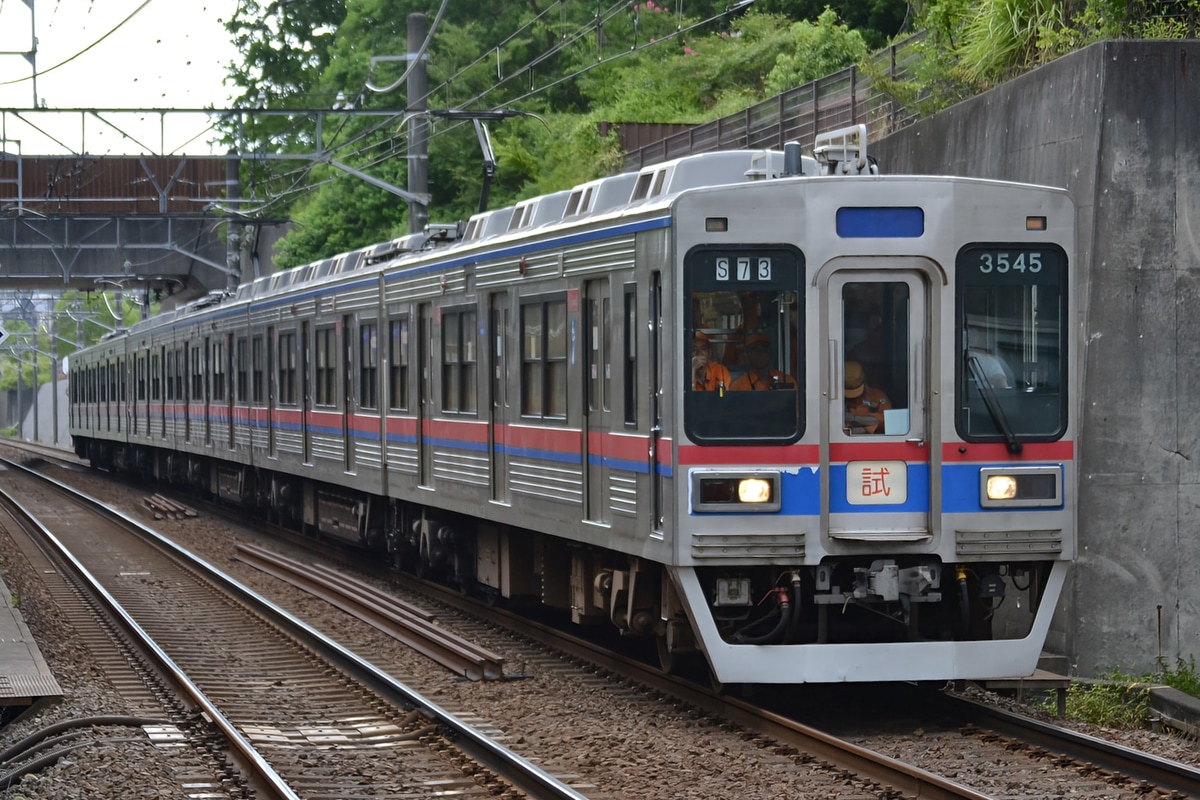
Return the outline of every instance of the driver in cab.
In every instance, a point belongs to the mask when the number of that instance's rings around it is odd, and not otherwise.
[[[884,411],[892,408],[890,400],[883,391],[867,384],[865,373],[860,363],[856,361],[846,361],[844,371],[844,392],[845,404],[844,431],[849,435],[884,434]]]

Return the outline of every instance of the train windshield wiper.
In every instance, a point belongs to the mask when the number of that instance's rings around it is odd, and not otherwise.
[[[993,389],[984,372],[981,362],[977,356],[968,356],[968,364],[972,375],[978,387],[987,409],[994,422],[1001,431],[1005,438],[1008,451],[1013,454],[1018,454],[1022,452],[1023,446],[1012,429]]]

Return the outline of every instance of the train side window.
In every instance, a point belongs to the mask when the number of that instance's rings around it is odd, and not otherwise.
[[[254,404],[261,405],[264,401],[265,368],[264,361],[264,341],[262,335],[256,335],[251,342],[251,400]]]
[[[475,413],[477,404],[476,379],[477,363],[476,310],[472,308],[460,310],[442,310],[442,364],[443,370],[442,411],[454,413]]]
[[[389,384],[389,409],[399,411],[405,411],[409,408],[408,389],[408,370],[409,366],[408,351],[409,321],[406,316],[389,321],[389,348],[388,352]]]
[[[249,369],[248,358],[248,342],[246,337],[238,337],[235,343],[236,400],[243,403],[248,400]]]
[[[565,419],[567,407],[567,308],[565,299],[526,302],[521,309],[522,343],[522,412],[523,416]]]
[[[194,345],[191,349],[191,399],[196,402],[204,400],[203,394],[204,382],[203,363],[200,345]],[[144,389],[144,363],[139,363],[139,399],[143,399]]]
[[[319,406],[336,406],[336,395],[337,352],[336,341],[336,332],[333,326],[321,327],[315,331],[315,360],[314,403]]]
[[[359,402],[361,407],[365,409],[378,409],[378,403],[378,325],[374,322],[362,322],[359,327],[359,357],[360,373]]]
[[[226,398],[226,370],[225,347],[224,340],[212,341],[212,357],[211,361],[212,373],[212,399],[219,402]],[[153,368],[154,375],[153,380],[155,400],[157,398],[157,366]]]
[[[277,356],[278,372],[278,399],[280,404],[287,405],[294,405],[297,401],[296,385],[297,377],[296,332],[280,332],[278,339],[278,352]]]
[[[622,362],[623,372],[624,420],[627,426],[637,426],[637,370],[638,338],[636,285],[631,284],[624,287],[624,323],[623,336],[624,346]]]
[[[156,402],[162,399],[160,360],[159,355],[156,352],[151,358],[150,364],[151,374],[150,378],[151,388],[151,400]]]

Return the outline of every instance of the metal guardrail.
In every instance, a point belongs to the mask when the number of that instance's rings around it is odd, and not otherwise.
[[[667,137],[659,141],[626,153],[624,169],[631,171],[686,155],[721,150],[770,148],[781,149],[787,141],[810,142],[821,132],[858,124],[866,124],[870,140],[910,125],[919,115],[881,91],[856,65],[840,71],[795,88],[739,112]],[[891,81],[902,81],[910,76],[909,67],[916,54],[915,46],[925,37],[922,31],[896,43],[870,57],[872,72],[886,74]]]

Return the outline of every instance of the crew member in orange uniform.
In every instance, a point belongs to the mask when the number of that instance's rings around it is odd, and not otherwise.
[[[699,391],[717,391],[722,394],[729,389],[732,383],[730,372],[723,364],[713,362],[710,358],[710,347],[709,336],[697,330],[693,341],[692,354],[692,389]]]
[[[853,435],[884,433],[884,411],[892,408],[889,398],[882,390],[869,386],[862,366],[856,361],[847,361],[845,365],[844,378],[845,415],[844,422],[844,429],[846,433]]]
[[[770,338],[764,334],[751,334],[745,338],[745,348],[747,363],[747,372],[733,383],[732,391],[748,391],[796,388],[794,379],[786,373],[770,368]]]

